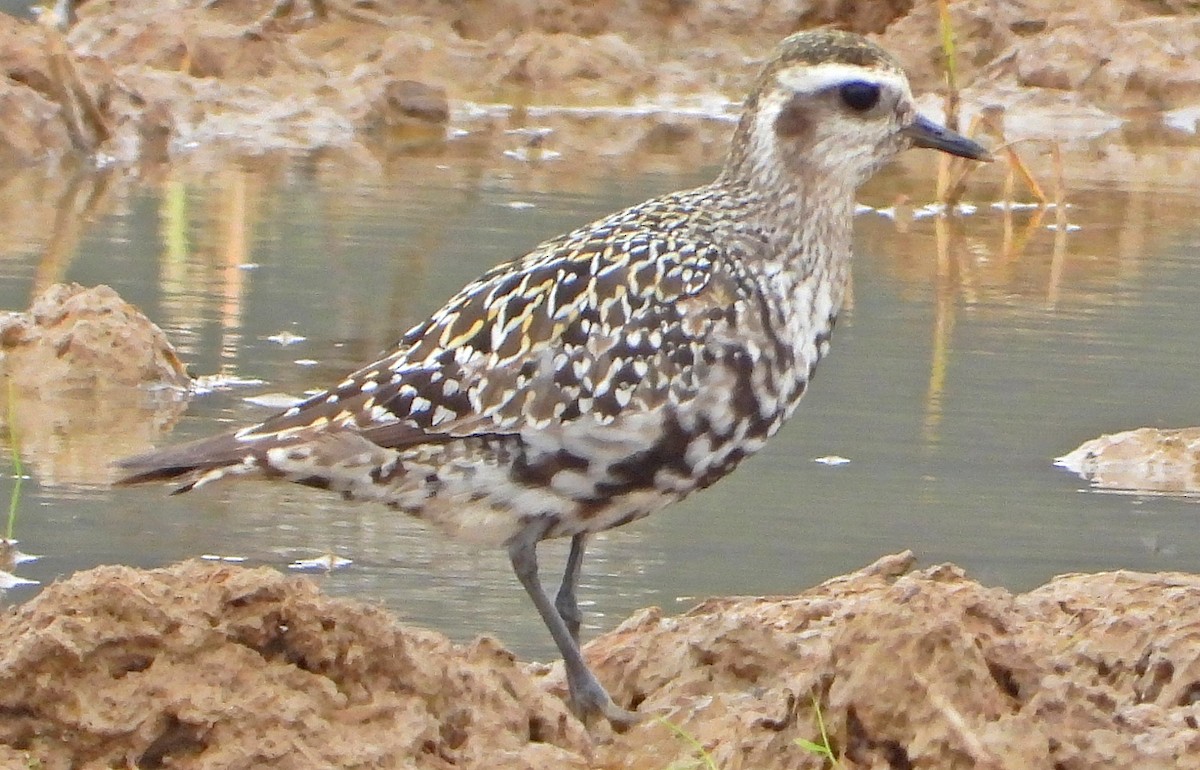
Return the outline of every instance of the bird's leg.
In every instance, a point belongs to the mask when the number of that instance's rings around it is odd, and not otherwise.
[[[508,550],[514,572],[530,597],[551,634],[563,658],[572,709],[585,724],[592,715],[603,715],[618,729],[627,728],[639,720],[638,715],[617,706],[587,666],[566,622],[542,587],[538,573],[536,546],[548,527],[545,521],[534,521],[508,542]]]
[[[582,615],[577,603],[576,594],[587,537],[587,533],[580,533],[573,536],[562,580],[555,599],[555,607],[565,623],[574,641],[578,647]]]

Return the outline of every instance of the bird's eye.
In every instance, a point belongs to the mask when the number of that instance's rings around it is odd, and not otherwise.
[[[879,84],[863,81],[853,81],[843,84],[838,91],[842,100],[850,109],[859,112],[865,112],[871,109],[879,102],[881,91]]]

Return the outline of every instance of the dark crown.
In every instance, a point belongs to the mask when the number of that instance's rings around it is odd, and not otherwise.
[[[819,30],[793,34],[779,43],[769,68],[774,69],[794,63],[800,63],[813,65],[823,63],[837,63],[900,71],[901,65],[892,55],[860,35],[836,30]]]

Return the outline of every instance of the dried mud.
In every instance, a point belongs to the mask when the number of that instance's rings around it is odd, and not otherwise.
[[[165,570],[145,572],[121,567],[99,567],[51,587],[0,621],[0,704],[0,740],[15,756],[36,758],[46,770],[75,767],[338,768],[488,766],[525,767],[566,766],[587,747],[586,734],[558,700],[538,690],[509,654],[489,640],[461,649],[434,632],[401,628],[377,607],[323,598],[312,583],[264,569],[250,570],[191,561]]]
[[[311,581],[272,571],[192,561],[153,571],[108,566],[76,574],[0,619],[0,760],[17,767],[337,768],[660,768],[690,766],[700,759],[681,733],[696,740],[721,769],[824,768],[828,762],[797,742],[819,742],[818,709],[832,749],[845,768],[1178,768],[1200,764],[1200,601],[1200,578],[1193,575],[1117,573],[1064,576],[1023,595],[981,586],[950,564],[911,572],[912,554],[893,556],[793,597],[712,599],[676,618],[648,608],[588,646],[586,655],[618,700],[654,717],[619,735],[600,724],[587,731],[562,705],[561,669],[522,665],[491,638],[457,646],[435,632],[403,627],[379,607],[323,596]]]

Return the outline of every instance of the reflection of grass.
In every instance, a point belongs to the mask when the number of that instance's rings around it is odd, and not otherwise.
[[[11,452],[14,482],[10,498],[5,533],[5,541],[12,541],[14,537],[15,522],[20,503],[21,492],[24,476],[24,472],[19,453],[14,445]]]
[[[707,770],[718,770],[715,761],[712,756],[697,739],[681,727],[660,716],[655,719],[665,726],[692,749],[694,757],[688,762],[676,762],[669,766],[667,770],[687,770],[701,765]]]
[[[7,379],[7,420],[14,484],[11,492],[4,538],[6,543],[13,540],[16,517],[19,508],[21,492],[24,476],[24,470],[21,458],[20,445],[16,423],[16,413],[14,392],[12,380]]]
[[[819,700],[814,692],[812,696],[813,707],[820,738],[819,742],[799,738],[795,739],[795,743],[805,750],[822,757],[834,768],[845,768],[837,757],[830,743]]]
[[[19,434],[17,427],[14,387],[11,378],[5,378],[6,392],[7,432],[10,446],[13,486],[10,496],[8,514],[3,538],[0,538],[0,593],[7,589],[16,585],[30,585],[38,582],[17,577],[11,574],[16,565],[28,561],[36,560],[36,556],[21,553],[17,548],[14,536],[15,524],[21,501],[21,493],[25,475],[25,471],[21,457]]]
[[[162,211],[161,215],[164,246],[165,250],[164,259],[172,266],[182,265],[187,260],[190,250],[188,239],[188,190],[186,185],[173,176],[168,178],[162,198]]]

